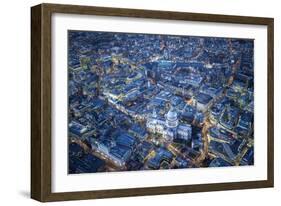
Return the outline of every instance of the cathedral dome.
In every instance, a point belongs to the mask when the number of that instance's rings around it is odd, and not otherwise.
[[[178,115],[175,109],[173,108],[171,108],[168,112],[166,116],[167,120],[172,121],[173,121],[177,120],[178,116]]]
[[[169,128],[174,128],[178,126],[178,116],[177,111],[173,108],[171,108],[166,115],[166,126]]]

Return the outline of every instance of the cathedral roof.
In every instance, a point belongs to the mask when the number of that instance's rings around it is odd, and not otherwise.
[[[167,120],[172,121],[173,121],[177,120],[178,116],[177,111],[173,108],[171,107],[166,116]]]

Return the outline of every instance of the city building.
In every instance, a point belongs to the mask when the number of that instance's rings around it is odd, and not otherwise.
[[[157,116],[156,111],[154,108],[152,116],[147,119],[147,121],[146,126],[149,132],[153,133],[157,133],[162,135],[162,137],[168,141],[172,141],[172,140],[177,138],[181,139],[188,140],[191,138],[192,129],[190,125],[189,124],[185,124],[179,123],[178,114],[176,110],[172,107],[171,107],[167,114],[165,116],[165,121],[162,119],[158,118],[158,114]]]
[[[197,110],[204,113],[211,107],[213,100],[213,99],[210,95],[203,93],[199,93],[194,100],[194,104]]]

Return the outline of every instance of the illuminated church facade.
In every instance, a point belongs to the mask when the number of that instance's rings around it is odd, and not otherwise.
[[[179,122],[178,115],[177,111],[173,108],[171,107],[167,114],[165,116],[165,120],[159,118],[154,108],[153,113],[147,120],[146,125],[147,129],[150,133],[157,134],[161,134],[165,140],[170,141],[174,139],[176,139],[191,140],[192,130],[191,125],[187,124],[183,124]]]

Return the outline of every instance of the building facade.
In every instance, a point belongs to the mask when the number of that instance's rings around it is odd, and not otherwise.
[[[172,141],[174,139],[180,139],[187,140],[187,141],[191,139],[192,131],[191,125],[179,123],[178,114],[176,110],[175,110],[172,106],[166,115],[165,114],[165,119],[163,119],[159,118],[154,108],[153,113],[147,120],[146,126],[148,131],[154,134],[161,134],[164,139],[168,141]]]

